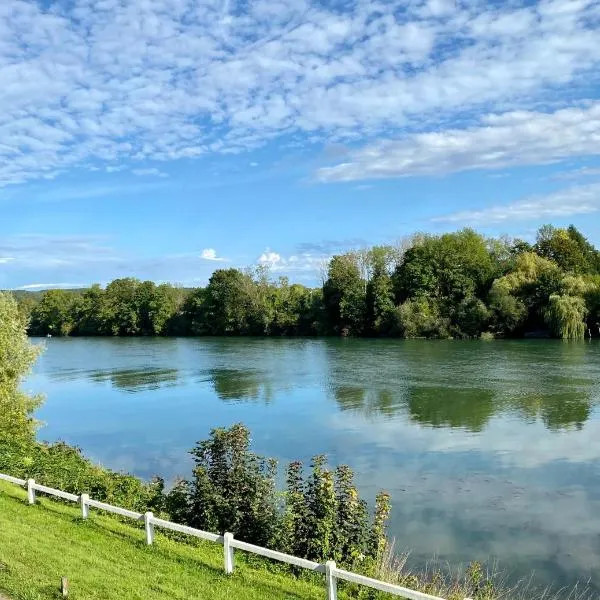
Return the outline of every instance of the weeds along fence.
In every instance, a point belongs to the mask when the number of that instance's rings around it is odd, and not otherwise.
[[[23,480],[0,473],[0,479],[25,488],[27,492],[27,502],[35,505],[37,492],[80,504],[82,519],[89,519],[91,507],[144,523],[146,543],[151,546],[154,542],[154,533],[156,527],[184,534],[222,545],[224,549],[224,570],[226,574],[232,574],[234,570],[234,550],[238,550],[258,555],[273,560],[303,568],[318,573],[324,574],[328,600],[337,600],[337,581],[342,580],[412,600],[445,600],[438,597],[388,583],[338,568],[333,560],[322,564],[258,546],[235,539],[233,534],[227,533],[220,535],[178,524],[155,517],[152,512],[140,513],[94,500],[87,494],[76,495],[36,483],[33,479]]]

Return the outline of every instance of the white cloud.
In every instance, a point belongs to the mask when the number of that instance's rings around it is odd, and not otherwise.
[[[226,259],[218,256],[216,250],[212,248],[207,248],[202,250],[200,256],[203,260],[214,261],[225,261]]]
[[[163,172],[156,168],[140,168],[138,169],[132,169],[132,173],[137,176],[154,176],[158,177],[165,178],[169,176],[167,173]]]
[[[493,206],[477,210],[470,210],[460,211],[449,215],[432,218],[433,222],[479,225],[493,224],[514,221],[520,221],[543,220],[552,218],[594,213],[600,211],[600,183],[583,186],[577,186],[562,190],[543,196],[534,197],[507,204]]]
[[[461,129],[449,129],[436,132],[415,134],[399,140],[380,142],[350,153],[349,160],[334,166],[321,168],[317,173],[317,178],[322,181],[341,181],[441,174],[473,169],[499,169],[513,166],[552,163],[569,157],[600,155],[600,103],[593,103],[588,106],[558,110],[550,113],[518,111],[486,115],[477,126]]]
[[[86,287],[90,284],[74,283],[35,283],[21,286],[16,289],[23,290],[31,290],[31,291],[47,289],[60,289],[81,288]]]
[[[264,265],[274,268],[283,265],[283,260],[280,254],[274,252],[267,249],[265,252],[263,252],[257,260],[257,264]]]
[[[492,105],[501,110],[554,106],[586,98],[600,68],[598,6],[593,0],[547,0],[494,3],[427,0],[376,2],[358,0],[345,10],[306,0],[206,2],[191,0],[58,0],[49,7],[32,0],[6,0],[0,4],[0,140],[0,185],[56,176],[59,172],[91,164],[115,171],[115,165],[193,158],[217,152],[239,153],[284,136],[304,134],[304,142],[368,140],[401,132],[428,131],[444,123],[473,118]]]
[[[282,255],[267,248],[256,261],[260,265],[268,266],[274,273],[288,274],[301,279],[313,279],[321,275],[326,265],[330,258],[330,254],[307,252],[301,252],[287,256]]]
[[[15,258],[13,257],[0,257],[0,264],[6,264],[10,262],[15,260]]]

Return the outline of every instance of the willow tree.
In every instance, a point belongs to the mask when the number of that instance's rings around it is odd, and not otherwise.
[[[576,339],[584,337],[586,328],[585,321],[587,310],[585,302],[583,298],[576,296],[553,294],[549,297],[549,304],[545,311],[545,319],[554,336],[564,339]]]
[[[27,336],[27,320],[19,310],[16,302],[10,294],[0,292],[0,463],[19,448],[33,441],[35,430],[35,421],[32,415],[42,399],[38,396],[31,396],[22,391],[21,386],[25,377],[30,371],[41,349],[31,344]]]

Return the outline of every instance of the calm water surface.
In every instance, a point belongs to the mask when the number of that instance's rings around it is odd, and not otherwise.
[[[422,564],[434,555],[453,564],[471,560],[494,561],[512,577],[528,576],[534,569],[537,582],[569,584],[591,578],[594,586],[600,589],[600,344],[541,341],[502,342],[242,339],[48,339],[47,348],[26,387],[46,393],[47,401],[38,416],[47,423],[40,433],[45,440],[63,440],[81,447],[86,454],[110,467],[128,470],[146,478],[157,472],[168,478],[190,474],[189,448],[212,428],[242,421],[252,429],[255,451],[279,458],[282,463],[326,452],[332,464],[347,463],[356,471],[362,492],[370,499],[383,487],[393,495],[391,531],[399,548],[411,549],[412,564]]]

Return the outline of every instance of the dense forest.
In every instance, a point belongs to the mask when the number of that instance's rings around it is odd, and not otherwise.
[[[417,234],[400,247],[380,246],[346,253],[331,258],[322,288],[312,289],[281,278],[274,280],[267,268],[215,270],[205,288],[187,289],[130,278],[116,279],[102,289],[98,284],[84,290],[50,290],[40,294],[18,295],[20,310],[29,320],[30,335],[217,335],[298,336],[317,335],[415,337],[445,338],[548,336],[570,339],[600,335],[600,253],[573,225],[566,229],[546,225],[539,230],[534,245],[518,239],[487,238],[470,229],[441,235]]]

